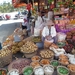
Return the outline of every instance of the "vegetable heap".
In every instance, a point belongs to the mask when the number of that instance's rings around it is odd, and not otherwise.
[[[24,75],[31,75],[33,71],[34,70],[30,67],[26,68],[24,71]]]
[[[6,71],[4,70],[0,70],[0,75],[7,75]]]
[[[67,69],[63,67],[59,67],[58,69],[59,73],[64,74],[68,74],[68,70]]]
[[[59,62],[57,61],[53,61],[52,60],[51,65],[55,66],[54,67],[59,65]]]

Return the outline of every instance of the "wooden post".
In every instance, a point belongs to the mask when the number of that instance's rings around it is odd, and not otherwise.
[[[56,7],[57,0],[54,0],[54,7]]]
[[[40,11],[40,8],[39,10],[40,7],[40,3],[39,5],[40,1],[41,0],[38,0],[38,11]]]
[[[28,4],[29,2],[29,0],[28,0]]]
[[[33,4],[33,9],[34,7],[34,0],[32,0]]]

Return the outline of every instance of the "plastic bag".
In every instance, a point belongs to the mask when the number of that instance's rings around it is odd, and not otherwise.
[[[60,32],[58,33],[57,34],[58,41],[64,41],[66,38],[66,34]]]
[[[41,29],[35,28],[34,29],[34,36],[40,36]]]

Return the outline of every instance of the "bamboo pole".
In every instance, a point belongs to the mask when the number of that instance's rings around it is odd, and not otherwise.
[[[28,0],[28,4],[29,2],[29,0]]]

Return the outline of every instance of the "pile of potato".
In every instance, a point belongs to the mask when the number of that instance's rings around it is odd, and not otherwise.
[[[5,41],[5,43],[4,41],[2,45],[4,46],[8,45],[12,45],[13,43],[13,39],[14,41],[13,35],[12,35],[8,36],[8,37]]]
[[[21,48],[21,52],[26,53],[32,53],[38,50],[38,48],[33,42],[29,41],[27,41]]]
[[[0,58],[7,56],[11,51],[7,48],[2,48],[4,49],[0,50]]]
[[[41,57],[44,58],[53,58],[54,57],[54,53],[52,51],[48,50],[44,50],[40,52]]]
[[[20,42],[14,42],[12,46],[11,45],[11,50],[13,54],[17,53],[17,52],[21,50],[19,49],[23,46],[24,42],[22,41]]]

